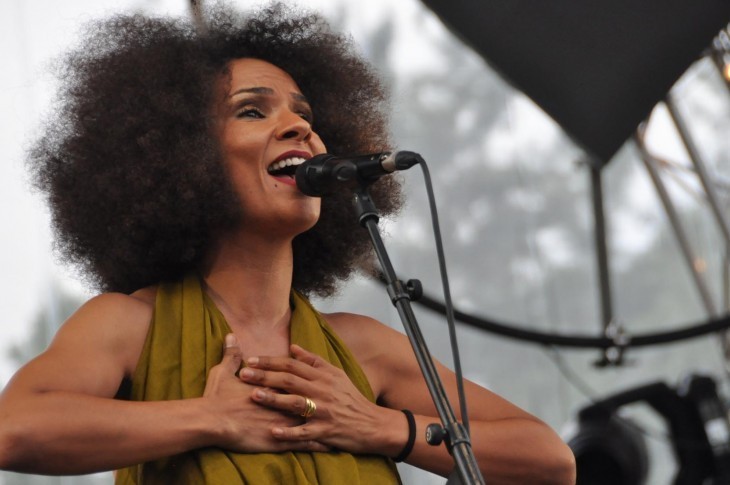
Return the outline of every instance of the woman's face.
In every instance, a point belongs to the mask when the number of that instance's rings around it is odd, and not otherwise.
[[[320,199],[306,196],[296,188],[292,168],[284,169],[285,165],[295,165],[317,154],[325,153],[325,147],[318,135],[312,131],[312,110],[294,81],[286,72],[268,62],[251,58],[243,58],[229,62],[230,81],[225,83],[225,99],[221,106],[219,117],[220,140],[225,164],[242,204],[244,226],[247,232],[253,231],[265,236],[281,235],[292,236],[310,229],[319,217]]]

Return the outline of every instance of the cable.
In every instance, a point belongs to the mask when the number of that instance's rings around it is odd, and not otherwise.
[[[463,382],[463,375],[461,367],[458,344],[454,319],[454,312],[447,272],[439,222],[435,198],[430,173],[425,160],[421,159],[419,164],[422,170],[428,199],[440,273],[445,302],[444,309],[444,313],[446,316],[457,384],[462,421],[468,433],[469,425],[465,392]]]

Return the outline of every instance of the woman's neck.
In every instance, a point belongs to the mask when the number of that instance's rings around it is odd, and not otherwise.
[[[249,235],[221,237],[217,244],[209,253],[201,272],[209,295],[224,314],[233,331],[245,330],[249,332],[262,333],[288,324],[290,317],[290,293],[292,281],[293,259],[291,240],[276,240],[253,237]]]

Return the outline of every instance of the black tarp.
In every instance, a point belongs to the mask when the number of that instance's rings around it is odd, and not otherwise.
[[[607,162],[682,74],[711,44],[712,39],[730,20],[730,0],[423,0],[425,4],[437,14],[447,26],[472,47],[517,88],[530,97],[601,163]]]

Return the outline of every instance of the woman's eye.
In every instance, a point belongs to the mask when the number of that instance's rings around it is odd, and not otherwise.
[[[255,118],[260,119],[264,117],[263,113],[259,110],[255,108],[247,108],[243,108],[236,112],[236,118]]]

